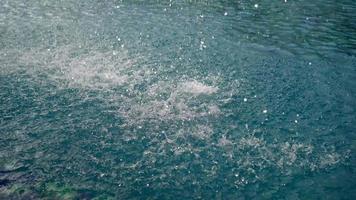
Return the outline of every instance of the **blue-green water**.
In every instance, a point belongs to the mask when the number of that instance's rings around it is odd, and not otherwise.
[[[268,1],[256,0],[210,0],[133,1],[117,0],[0,0],[0,199],[356,199],[356,57],[356,3],[352,0],[272,0]]]

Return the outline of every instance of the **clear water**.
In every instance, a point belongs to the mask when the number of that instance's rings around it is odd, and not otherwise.
[[[169,1],[143,0],[139,1],[99,0],[0,0],[0,199],[356,199],[356,131],[356,4],[354,0],[273,0],[267,1],[233,0],[173,0]]]

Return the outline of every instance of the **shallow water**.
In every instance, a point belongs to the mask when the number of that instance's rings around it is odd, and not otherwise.
[[[351,0],[334,1],[330,0],[212,1],[205,0],[197,1],[162,1],[36,0],[0,0],[0,199],[7,199],[356,199],[355,159],[356,101],[356,3]]]

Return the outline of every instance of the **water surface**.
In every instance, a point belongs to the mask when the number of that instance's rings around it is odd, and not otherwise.
[[[198,1],[179,0],[163,1],[36,0],[0,0],[0,198],[5,199],[356,199],[355,159],[356,101],[356,3],[351,0],[327,0],[215,1],[204,0]]]

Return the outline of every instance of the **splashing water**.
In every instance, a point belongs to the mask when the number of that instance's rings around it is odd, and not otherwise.
[[[351,1],[334,2],[330,1],[301,2],[283,1],[261,2],[239,1],[170,1],[158,3],[154,1],[22,1],[2,1],[0,15],[0,198],[9,199],[177,199],[325,199],[354,199],[355,169],[354,145],[355,137],[355,42],[353,23],[355,7]],[[333,16],[326,15],[331,9]]]

